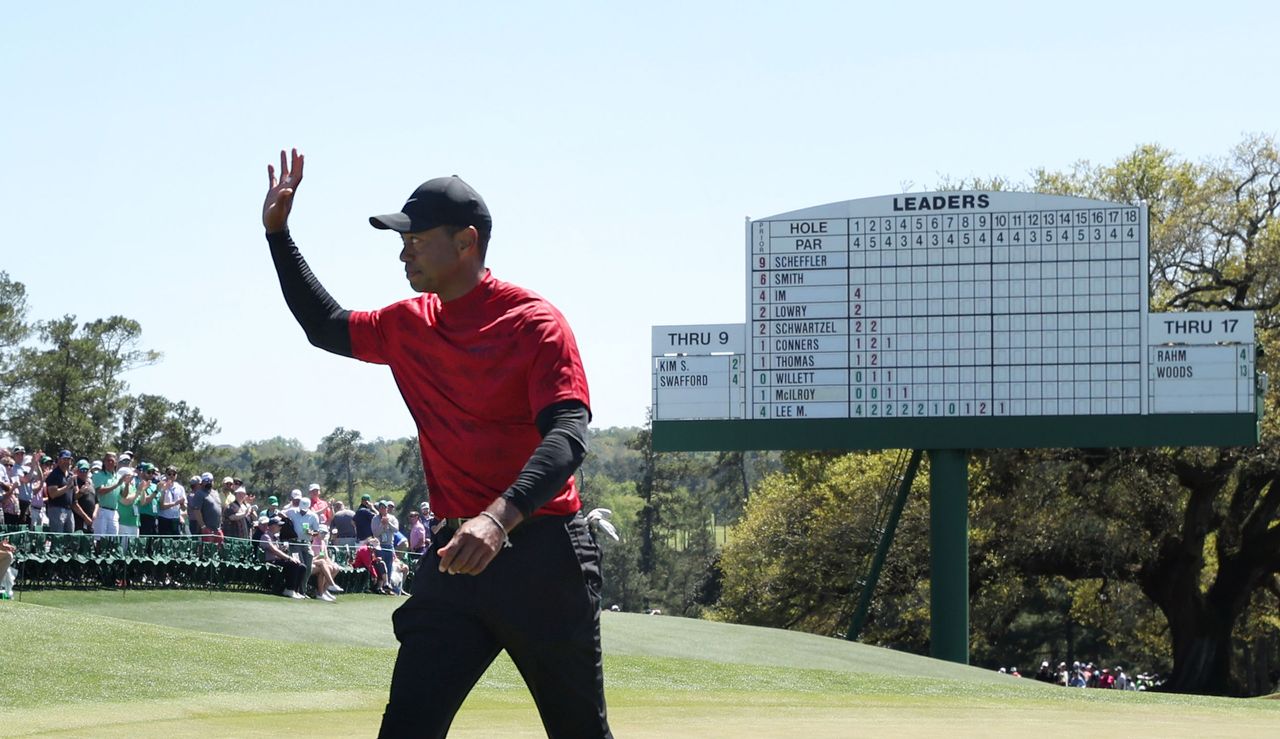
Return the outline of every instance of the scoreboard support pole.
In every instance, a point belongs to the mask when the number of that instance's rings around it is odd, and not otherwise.
[[[930,655],[936,658],[968,665],[969,653],[968,490],[968,451],[953,449],[929,449],[930,469]]]

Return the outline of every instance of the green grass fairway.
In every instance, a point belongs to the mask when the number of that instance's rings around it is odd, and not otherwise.
[[[188,592],[24,592],[21,602],[0,602],[0,624],[6,637],[0,644],[0,736],[166,737],[375,736],[395,654],[389,614],[402,600],[377,596],[346,596],[335,605],[252,594]],[[1058,688],[977,669],[811,635],[667,617],[605,613],[603,623],[610,718],[618,737],[1020,736],[1032,732],[1078,732],[1159,736],[1275,736],[1280,722],[1280,701],[1224,699]],[[491,667],[459,713],[451,737],[544,737],[531,700],[512,664],[503,657]]]

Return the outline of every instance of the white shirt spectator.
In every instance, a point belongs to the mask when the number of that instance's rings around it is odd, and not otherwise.
[[[174,482],[168,487],[163,489],[161,499],[161,505],[169,505],[172,507],[166,508],[161,508],[158,512],[159,518],[172,519],[176,519],[180,518],[181,512],[181,506],[172,504],[178,503],[185,499],[185,489],[179,484]]]

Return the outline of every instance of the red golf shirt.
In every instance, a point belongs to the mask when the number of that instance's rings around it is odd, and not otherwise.
[[[353,311],[348,319],[354,356],[368,362],[388,365],[415,421],[434,512],[441,517],[476,516],[509,487],[542,438],[534,423],[537,413],[556,401],[578,400],[589,407],[589,393],[576,342],[564,317],[547,301],[532,291],[495,279],[487,271],[482,282],[465,295],[446,303],[430,292],[374,311]],[[579,511],[581,504],[572,475],[555,497],[536,514],[564,515]]]

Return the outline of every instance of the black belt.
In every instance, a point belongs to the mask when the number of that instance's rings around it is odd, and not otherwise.
[[[104,510],[115,511],[118,509],[104,506],[100,506],[98,507]]]
[[[524,520],[516,530],[523,529],[531,525],[548,521],[568,522],[580,514],[575,512],[574,514],[554,515],[546,515],[534,516]],[[443,519],[445,527],[456,530],[463,524],[479,516],[466,517],[448,518]]]

